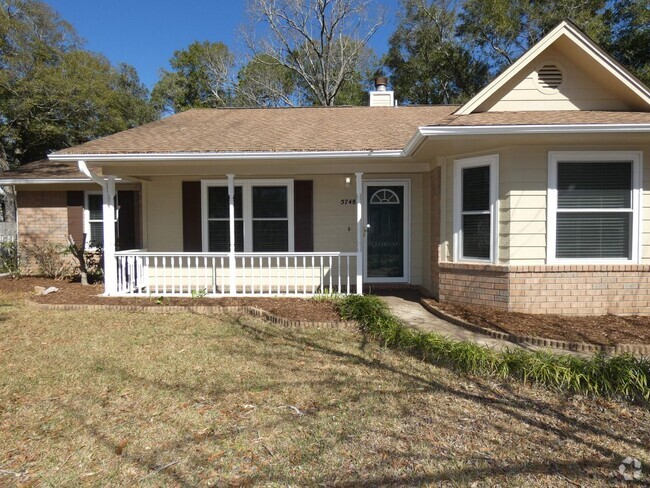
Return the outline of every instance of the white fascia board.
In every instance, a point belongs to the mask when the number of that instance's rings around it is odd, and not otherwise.
[[[48,179],[44,178],[32,179],[0,179],[0,185],[6,186],[21,185],[27,185],[60,184],[84,184],[93,183],[92,179],[82,178],[71,178],[65,179],[61,178],[57,179],[53,178]],[[116,178],[116,182],[127,181],[120,177]]]
[[[547,124],[549,125],[510,125],[488,126],[431,126],[419,127],[418,131],[421,135],[426,137],[437,136],[457,136],[480,135],[514,135],[537,134],[569,134],[578,133],[589,134],[612,133],[639,133],[650,132],[650,124],[582,124],[560,125]]]
[[[48,179],[44,178],[33,179],[20,179],[15,178],[11,179],[0,179],[0,185],[16,185],[39,184],[72,184],[93,183],[90,179],[73,178],[65,179],[56,179],[52,178]]]
[[[246,152],[194,153],[189,152],[171,153],[136,153],[126,154],[122,153],[108,154],[52,154],[47,157],[52,161],[77,161],[82,160],[89,163],[98,162],[110,162],[163,161],[170,161],[189,160],[193,161],[204,160],[266,160],[289,159],[330,159],[353,158],[381,158],[402,157],[403,150],[376,150],[374,151],[325,151],[303,152]]]

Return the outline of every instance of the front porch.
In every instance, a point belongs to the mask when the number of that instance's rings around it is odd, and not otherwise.
[[[156,253],[135,250],[115,253],[117,269],[117,285],[115,291],[107,294],[115,296],[180,296],[204,297],[231,296],[267,296],[288,295],[300,297],[322,294],[352,294],[362,290],[364,277],[358,272],[359,254],[350,252],[307,253]]]

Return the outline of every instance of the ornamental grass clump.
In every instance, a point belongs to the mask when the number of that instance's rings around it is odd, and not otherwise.
[[[369,295],[363,296],[353,295],[339,301],[340,312],[344,319],[357,321],[365,333],[377,339],[384,345],[413,354],[428,362],[446,366],[466,374],[486,375],[502,379],[512,378],[531,384],[542,385],[553,389],[575,393],[612,398],[616,397],[634,401],[650,402],[650,388],[647,381],[650,376],[650,360],[626,354],[609,357],[599,354],[587,359],[566,354],[562,355],[546,351],[528,351],[520,349],[511,349],[500,351],[473,343],[453,340],[436,333],[417,331],[405,326],[391,314],[386,304],[377,297]]]

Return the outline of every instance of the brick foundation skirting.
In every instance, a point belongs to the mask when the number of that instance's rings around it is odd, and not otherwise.
[[[650,315],[650,265],[574,265],[518,266],[489,265],[440,262],[440,301],[490,306],[510,311],[529,313],[549,313],[569,315],[600,315],[607,314]]]
[[[640,344],[617,344],[612,346],[595,344],[582,342],[575,342],[553,339],[542,338],[534,336],[521,336],[497,331],[476,325],[448,313],[434,306],[425,300],[421,300],[421,305],[428,311],[442,319],[471,331],[489,336],[493,338],[511,342],[515,344],[536,346],[546,348],[550,348],[574,352],[595,353],[599,352],[610,355],[628,353],[640,356],[650,356],[650,345]]]
[[[31,307],[42,310],[74,311],[79,310],[106,310],[122,312],[137,312],[159,314],[179,313],[184,312],[206,315],[235,314],[243,314],[262,319],[276,325],[291,327],[334,328],[342,328],[359,327],[355,321],[297,321],[277,316],[259,308],[251,306],[157,306],[95,304],[46,304],[27,299],[24,303]]]

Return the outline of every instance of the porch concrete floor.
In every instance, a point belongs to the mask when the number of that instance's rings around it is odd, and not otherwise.
[[[406,325],[416,329],[438,333],[456,340],[472,342],[501,350],[507,348],[511,349],[518,348],[530,350],[538,350],[543,348],[530,345],[520,345],[508,341],[496,339],[482,334],[476,333],[446,321],[430,313],[420,305],[420,294],[413,290],[378,290],[374,293],[381,297],[388,305],[394,315]],[[562,350],[557,352],[564,354],[572,354],[578,356],[588,356],[588,354]]]

